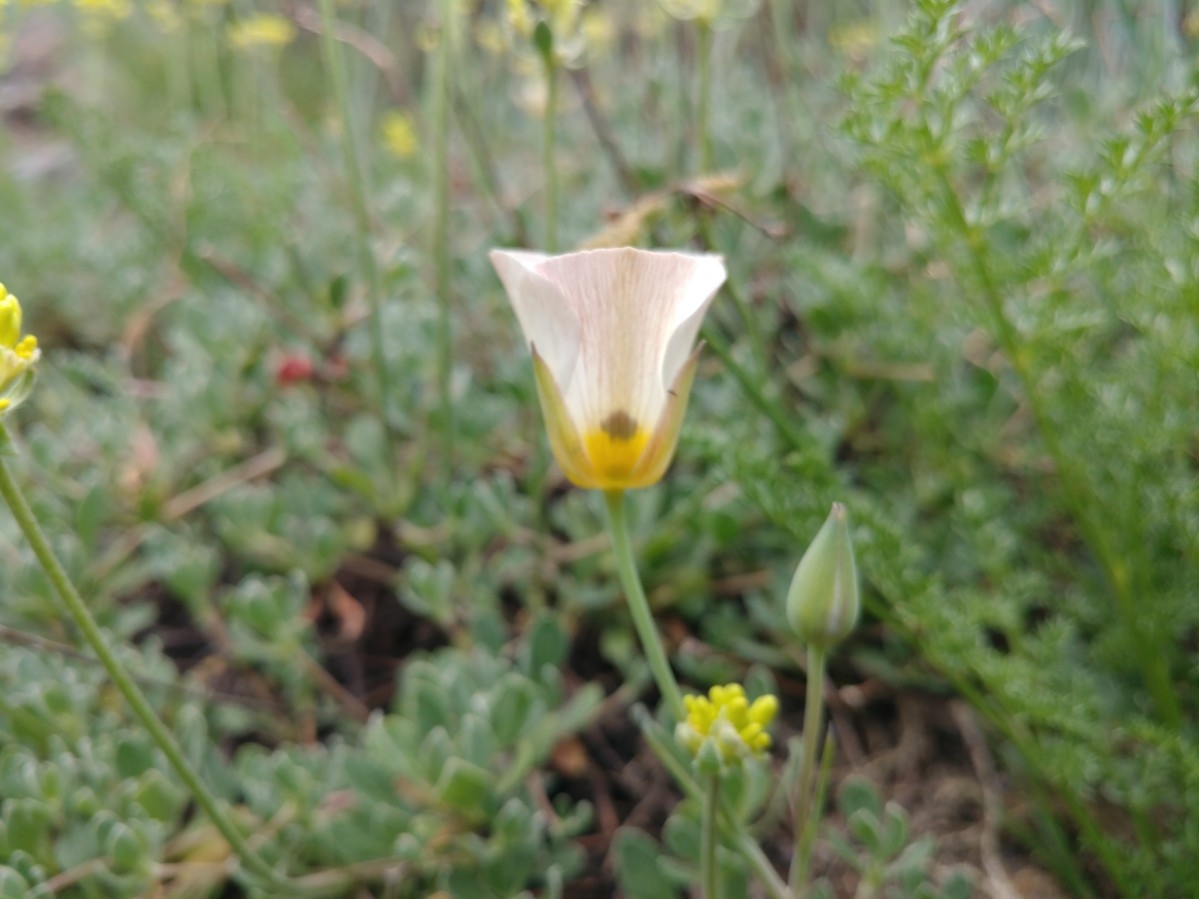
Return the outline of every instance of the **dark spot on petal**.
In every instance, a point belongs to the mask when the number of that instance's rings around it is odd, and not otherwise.
[[[601,424],[601,429],[615,440],[626,441],[630,439],[637,433],[638,427],[636,420],[623,410],[619,410],[610,414]]]

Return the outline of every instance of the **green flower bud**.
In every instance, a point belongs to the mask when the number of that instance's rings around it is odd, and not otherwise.
[[[804,643],[825,650],[852,633],[859,615],[860,605],[858,576],[848,524],[847,511],[841,503],[834,503],[828,517],[801,560],[792,581],[787,597],[786,614],[791,627]]]

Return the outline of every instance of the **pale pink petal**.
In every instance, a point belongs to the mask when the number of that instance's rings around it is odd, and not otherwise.
[[[559,287],[540,273],[539,268],[549,257],[543,254],[521,251],[491,250],[489,257],[506,290],[527,342],[533,345],[564,393],[573,376],[574,369],[579,356],[580,324],[575,308]]]
[[[564,401],[582,430],[597,428],[614,414],[624,412],[641,427],[654,429],[666,403],[667,389],[687,360],[706,309],[725,277],[720,257],[621,248],[587,251],[549,258],[536,264],[539,272],[556,285],[572,307],[579,323],[579,356],[572,378],[563,385]]]
[[[726,279],[726,270],[721,256],[708,254],[685,257],[692,262],[687,280],[679,289],[681,293],[694,298],[703,298],[701,302],[679,305],[672,334],[665,348],[662,364],[662,381],[664,385],[672,385],[691,356],[704,317],[711,302]]]

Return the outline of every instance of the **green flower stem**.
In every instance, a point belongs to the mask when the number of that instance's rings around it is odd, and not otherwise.
[[[656,682],[676,721],[682,721],[686,715],[681,692],[668,661],[655,625],[650,607],[638,574],[629,535],[624,491],[613,490],[604,492],[609,527],[620,578],[634,625]]]
[[[1153,634],[1147,632],[1127,565],[1093,514],[1094,491],[1071,458],[1042,399],[1039,387],[1018,329],[1005,310],[1003,297],[991,273],[985,250],[986,237],[981,227],[970,222],[947,170],[941,165],[936,168],[948,215],[963,238],[973,273],[978,282],[999,343],[1019,383],[1026,402],[1054,466],[1067,507],[1106,575],[1116,600],[1115,605],[1128,630],[1143,681],[1159,717],[1167,727],[1176,732],[1181,728],[1182,713],[1170,675],[1168,653],[1160,651]]]
[[[707,775],[702,806],[701,835],[701,847],[700,851],[702,894],[706,899],[719,899],[719,883],[717,863],[718,835],[718,816],[720,805],[720,774],[716,772]]]
[[[434,143],[432,157],[435,198],[435,219],[432,237],[438,307],[437,350],[437,375],[444,462],[448,471],[451,465],[454,427],[452,397],[451,393],[453,349],[450,264],[450,211],[451,191],[449,167],[449,138],[453,92],[453,0],[441,0],[441,33],[436,58],[433,113]]]
[[[701,17],[696,20],[697,34],[697,57],[699,80],[696,114],[696,138],[698,149],[698,171],[701,176],[711,169],[711,143],[710,126],[712,31],[712,23],[705,17]]]
[[[794,802],[795,818],[793,824],[795,835],[795,848],[790,873],[790,885],[793,893],[801,895],[807,879],[811,841],[804,837],[815,824],[808,819],[819,814],[812,801],[813,780],[819,763],[821,745],[820,734],[822,719],[826,655],[823,649],[809,645],[807,656],[807,683],[803,735],[803,754]]]
[[[360,263],[367,279],[373,359],[377,377],[378,411],[390,448],[393,440],[392,431],[388,424],[387,412],[390,395],[390,379],[383,343],[382,308],[382,285],[378,266],[371,243],[371,228],[367,202],[366,176],[363,170],[361,150],[350,99],[346,61],[343,46],[336,36],[337,23],[332,0],[318,0],[322,22],[322,46],[337,105],[342,119],[343,139],[340,143],[348,182],[350,204],[355,223]]]
[[[218,799],[203,782],[194,767],[189,763],[171,732],[154,711],[137,685],[119,662],[95,620],[53,551],[4,458],[12,443],[6,428],[0,423],[0,493],[74,622],[141,724],[157,744],[178,776],[238,857],[245,869],[264,883],[284,892],[292,893],[289,882],[264,861],[251,847]]]
[[[552,254],[557,252],[557,195],[556,140],[556,115],[558,103],[558,65],[552,54],[547,54],[544,64],[546,84],[546,102],[543,127],[543,165],[546,180],[545,189],[545,252]]]

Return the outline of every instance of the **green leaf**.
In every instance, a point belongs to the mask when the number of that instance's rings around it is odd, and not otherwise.
[[[439,799],[448,806],[474,819],[485,817],[493,804],[491,790],[496,778],[492,773],[463,759],[455,757],[448,759],[442,769],[436,787],[436,792]]]
[[[683,884],[668,876],[659,864],[662,849],[653,839],[641,832],[630,828],[621,828],[617,832],[612,845],[616,876],[622,892],[627,899],[673,899],[680,895],[679,889]]]
[[[0,899],[26,899],[31,885],[15,870],[6,866],[0,866]]]
[[[570,648],[570,640],[558,616],[544,609],[536,615],[528,630],[526,640],[522,647],[522,659],[525,672],[533,680],[541,680],[543,668],[559,669],[564,663]]]
[[[116,822],[108,832],[105,846],[106,854],[112,859],[114,871],[118,873],[129,873],[135,870],[147,860],[147,847],[141,837],[130,827],[122,822]]]

